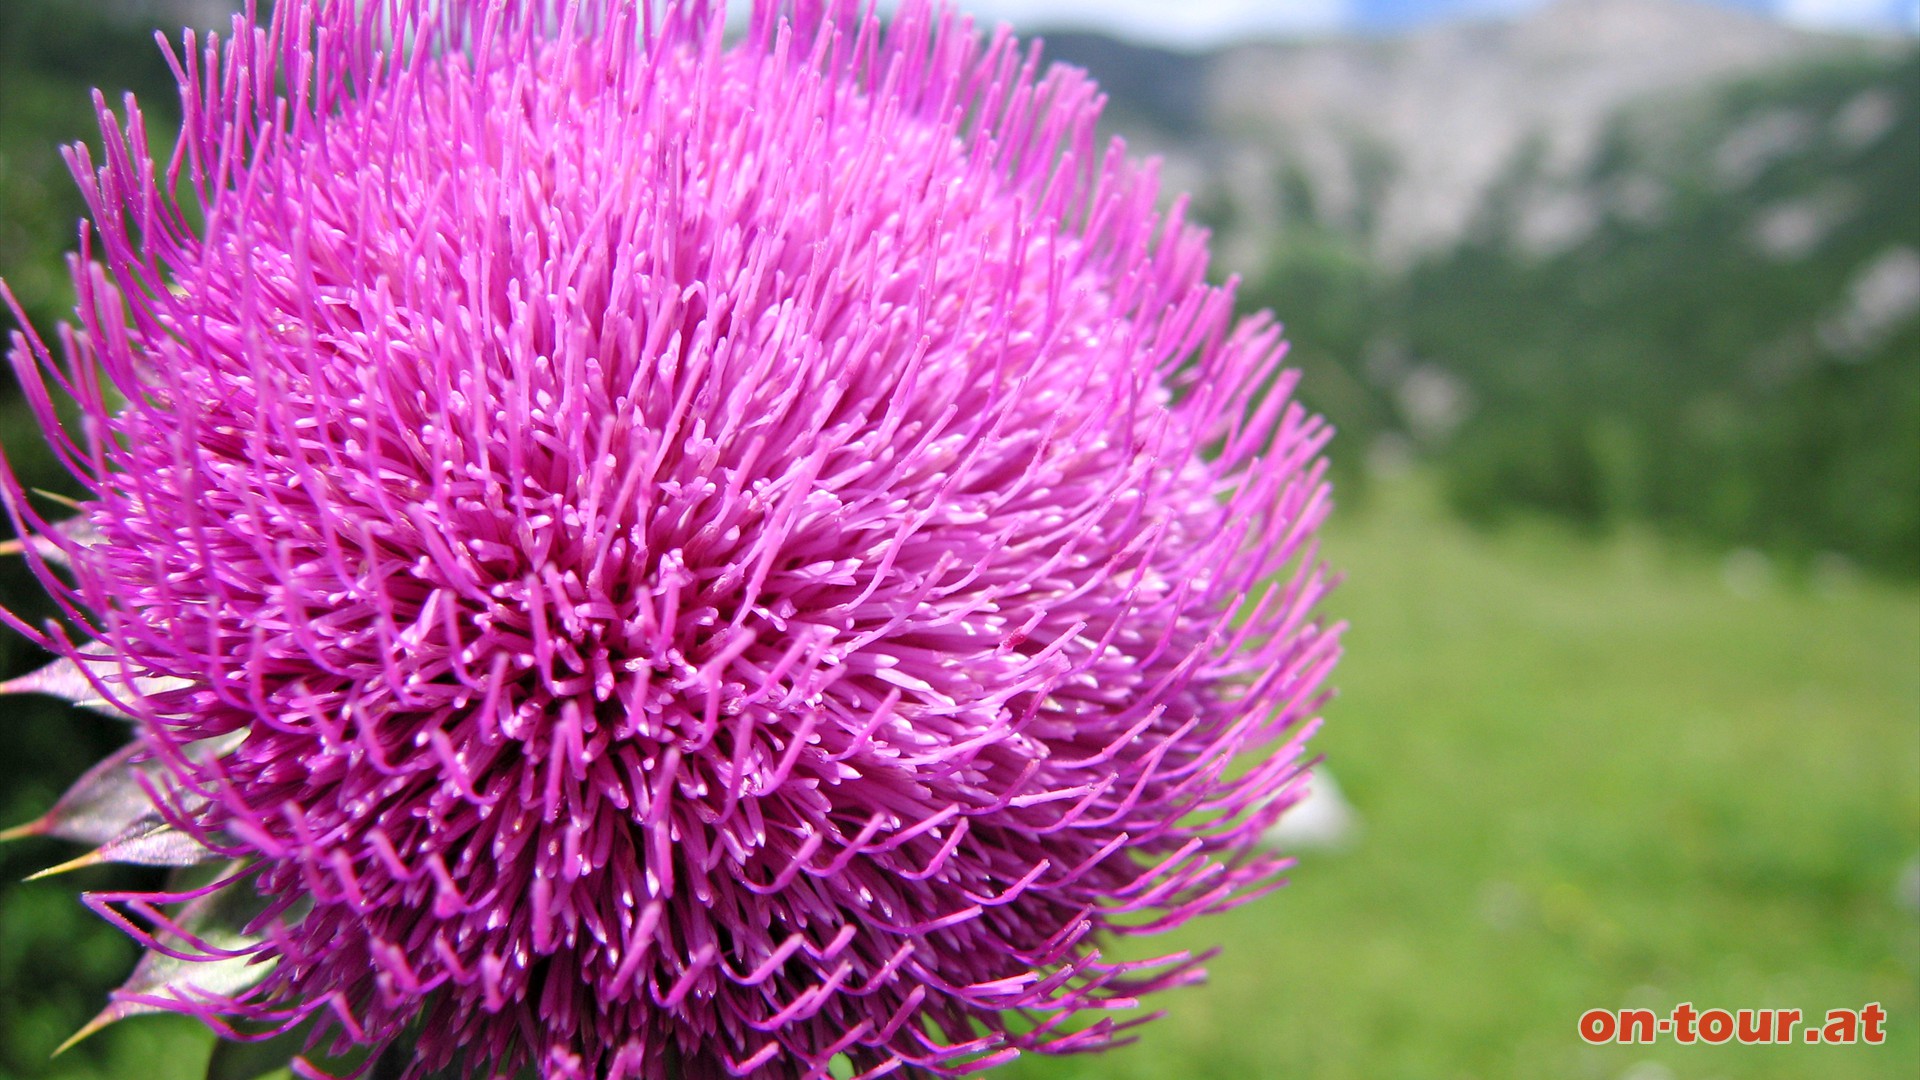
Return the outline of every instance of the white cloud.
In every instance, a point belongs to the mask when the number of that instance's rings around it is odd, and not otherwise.
[[[1024,32],[1058,28],[1098,30],[1150,44],[1202,48],[1262,35],[1307,34],[1339,30],[1351,26],[1357,0],[953,0],[957,7],[989,25],[1004,20]],[[1920,33],[1920,0],[1760,0],[1771,3],[1779,18],[1799,25],[1832,30],[1903,30]],[[1543,5],[1551,0],[1399,0],[1409,14],[1428,18],[1512,15]],[[878,0],[882,10],[891,10],[899,0]],[[1752,8],[1754,0],[1718,0]],[[750,0],[729,0],[737,10],[747,7]]]
[[[1913,0],[1778,0],[1778,13],[1786,21],[1813,28],[1848,30],[1901,28],[1920,31],[1920,4]]]
[[[1023,30],[1054,28],[1098,29],[1151,43],[1195,47],[1214,45],[1256,34],[1282,34],[1337,29],[1346,21],[1349,0],[959,0],[958,6],[984,22],[1006,21]]]

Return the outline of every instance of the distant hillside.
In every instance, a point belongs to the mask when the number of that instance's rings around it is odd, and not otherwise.
[[[1516,19],[1451,22],[1392,37],[1341,37],[1248,45],[1200,54],[1149,48],[1085,33],[1045,33],[1050,58],[1090,69],[1112,100],[1113,123],[1137,145],[1166,159],[1170,187],[1193,192],[1223,225],[1218,258],[1231,270],[1253,271],[1281,232],[1309,214],[1313,223],[1361,237],[1371,255],[1396,268],[1458,242],[1518,155],[1530,155],[1543,180],[1575,180],[1591,165],[1614,116],[1629,105],[1687,95],[1736,77],[1830,56],[1889,55],[1901,48],[1896,41],[1802,31],[1754,13],[1692,0],[1560,0]],[[1590,208],[1567,203],[1538,203],[1525,223],[1528,241],[1544,247],[1573,242],[1593,223]]]
[[[1207,125],[1213,104],[1209,95],[1216,54],[1184,52],[1138,45],[1097,34],[1053,30],[1042,35],[1048,60],[1080,67],[1095,74],[1109,99],[1108,119],[1120,127],[1145,127],[1163,135],[1178,138],[1191,137]]]
[[[1361,460],[1415,452],[1438,466],[1458,507],[1481,519],[1529,506],[1595,524],[1648,519],[1723,546],[1760,546],[1801,560],[1826,551],[1905,576],[1920,573],[1920,197],[1920,48],[1898,58],[1827,57],[1623,110],[1609,122],[1588,165],[1572,177],[1554,172],[1539,146],[1523,148],[1495,180],[1456,244],[1421,256],[1405,271],[1384,267],[1351,232],[1298,222],[1279,237],[1242,299],[1249,306],[1271,306],[1287,320],[1308,398],[1337,422],[1351,487]],[[1577,224],[1544,238],[1538,222],[1555,214]]]
[[[1440,468],[1457,507],[1481,518],[1528,506],[1597,524],[1643,518],[1718,544],[1760,546],[1801,559],[1826,551],[1901,574],[1920,573],[1920,88],[1920,55],[1909,41],[1809,33],[1745,12],[1683,0],[1563,0],[1514,20],[1444,24],[1397,37],[1261,44],[1195,57],[1074,38],[1053,55],[1090,68],[1115,98],[1115,124],[1135,146],[1166,157],[1171,188],[1190,190],[1215,229],[1220,268],[1246,274],[1245,303],[1274,308],[1288,324],[1307,397],[1343,430],[1339,462],[1356,491],[1365,460],[1419,454]]]
[[[1530,158],[1515,163],[1465,245],[1421,264],[1398,289],[1390,316],[1412,371],[1451,384],[1458,414],[1431,440],[1461,507],[1485,515],[1517,503],[1546,507],[1585,521],[1648,518],[1721,542],[1808,553],[1831,550],[1886,569],[1920,573],[1920,50],[1900,60],[1832,62],[1741,81],[1682,104],[1631,111],[1617,118],[1597,157],[1578,178],[1543,181]],[[1543,250],[1530,222],[1550,205],[1577,207],[1582,233]],[[1403,373],[1397,395],[1415,410]]]

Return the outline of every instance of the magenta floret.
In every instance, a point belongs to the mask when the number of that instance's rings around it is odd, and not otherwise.
[[[849,3],[757,4],[743,34],[728,31],[718,3],[288,1],[177,57],[187,121],[173,162],[157,168],[131,101],[124,126],[102,105],[106,160],[73,151],[95,224],[74,275],[82,295],[63,363],[24,336],[12,355],[46,430],[89,494],[75,523],[42,520],[9,478],[8,504],[67,626],[32,632],[138,728],[145,750],[115,764],[143,794],[135,826],[223,867],[215,884],[95,902],[174,961],[169,978],[131,982],[120,1003],[284,1028],[316,1018],[315,1050],[408,1045],[417,1072],[595,1078],[822,1077],[837,1054],[863,1075],[973,1072],[1023,1051],[1097,1049],[1126,1027],[1107,1014],[1199,974],[1184,953],[1147,965],[1103,959],[1104,939],[1171,928],[1269,889],[1283,863],[1254,840],[1298,794],[1299,748],[1338,642],[1311,614],[1326,585],[1311,552],[1326,505],[1322,423],[1291,403],[1278,330],[1265,316],[1234,323],[1231,291],[1206,284],[1204,236],[1157,206],[1153,171],[1095,140],[1100,100],[1088,79],[931,4],[907,0],[887,28]],[[62,428],[52,400],[77,397],[84,423]]]

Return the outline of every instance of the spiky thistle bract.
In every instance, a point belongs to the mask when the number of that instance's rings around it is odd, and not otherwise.
[[[1198,977],[1198,957],[1109,961],[1104,945],[1227,908],[1272,888],[1284,862],[1253,842],[1298,794],[1301,746],[1338,638],[1315,619],[1326,428],[1293,403],[1278,328],[1206,282],[1205,236],[1158,205],[1153,170],[1095,138],[1101,100],[1087,77],[936,5],[907,0],[887,26],[849,2],[759,3],[732,28],[716,2],[288,0],[174,52],[185,122],[171,161],[152,161],[138,108],[100,109],[105,156],[70,151],[92,215],[75,264],[76,325],[55,348],[17,336],[11,359],[53,446],[85,490],[77,515],[54,521],[8,477],[5,504],[62,621],[16,628],[58,655],[54,666],[8,689],[60,693],[131,718],[138,737],[25,829],[97,845],[83,859],[197,867],[163,892],[94,894],[88,902],[150,948],[101,1020],[153,1009],[192,1013],[235,1039],[300,1032],[303,1076],[356,1047],[397,1052],[415,1075],[672,1078],[949,1074],[1116,1042],[1141,997]]]

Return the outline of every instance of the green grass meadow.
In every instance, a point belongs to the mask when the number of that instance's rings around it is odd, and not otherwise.
[[[1207,987],[1174,995],[1139,1045],[1099,1058],[1023,1063],[1010,1076],[1112,1080],[1171,1077],[1452,1078],[1909,1078],[1920,1074],[1920,916],[1898,900],[1900,875],[1920,851],[1920,595],[1841,573],[1730,589],[1720,562],[1630,535],[1595,541],[1543,523],[1480,535],[1444,518],[1419,482],[1386,483],[1330,531],[1326,557],[1347,573],[1331,612],[1351,622],[1339,691],[1316,745],[1364,821],[1348,850],[1305,854],[1290,886],[1272,899],[1184,931],[1184,944],[1224,943]],[[1890,1015],[1882,1047],[1585,1046],[1575,1023],[1586,1008],[1650,1007],[1660,1013],[1689,1000],[1698,1008],[1797,1007],[1810,1014],[1879,1000]]]
[[[1315,1078],[1909,1078],[1920,1074],[1920,915],[1899,898],[1901,876],[1920,853],[1920,591],[1835,570],[1778,579],[1634,534],[1595,539],[1534,522],[1489,535],[1466,530],[1436,509],[1427,484],[1409,478],[1377,484],[1363,505],[1344,508],[1327,537],[1326,557],[1347,575],[1330,613],[1351,622],[1337,698],[1315,743],[1364,821],[1345,850],[1308,853],[1282,893],[1153,944],[1224,949],[1206,986],[1166,995],[1167,1018],[1144,1029],[1139,1044],[1100,1056],[1022,1060],[999,1074],[1015,1080]],[[1877,1001],[1888,1011],[1888,1042],[1880,1047],[1585,1046],[1575,1027],[1592,1007],[1799,1008],[1811,1015]],[[200,1077],[208,1043],[190,1023],[151,1018],[124,1023],[35,1074],[67,1079]],[[85,922],[64,882],[6,888],[0,965],[17,961],[22,920]],[[14,1062],[57,1043],[79,1019],[48,1008],[19,1032]],[[84,937],[74,957],[112,977],[119,943]]]

